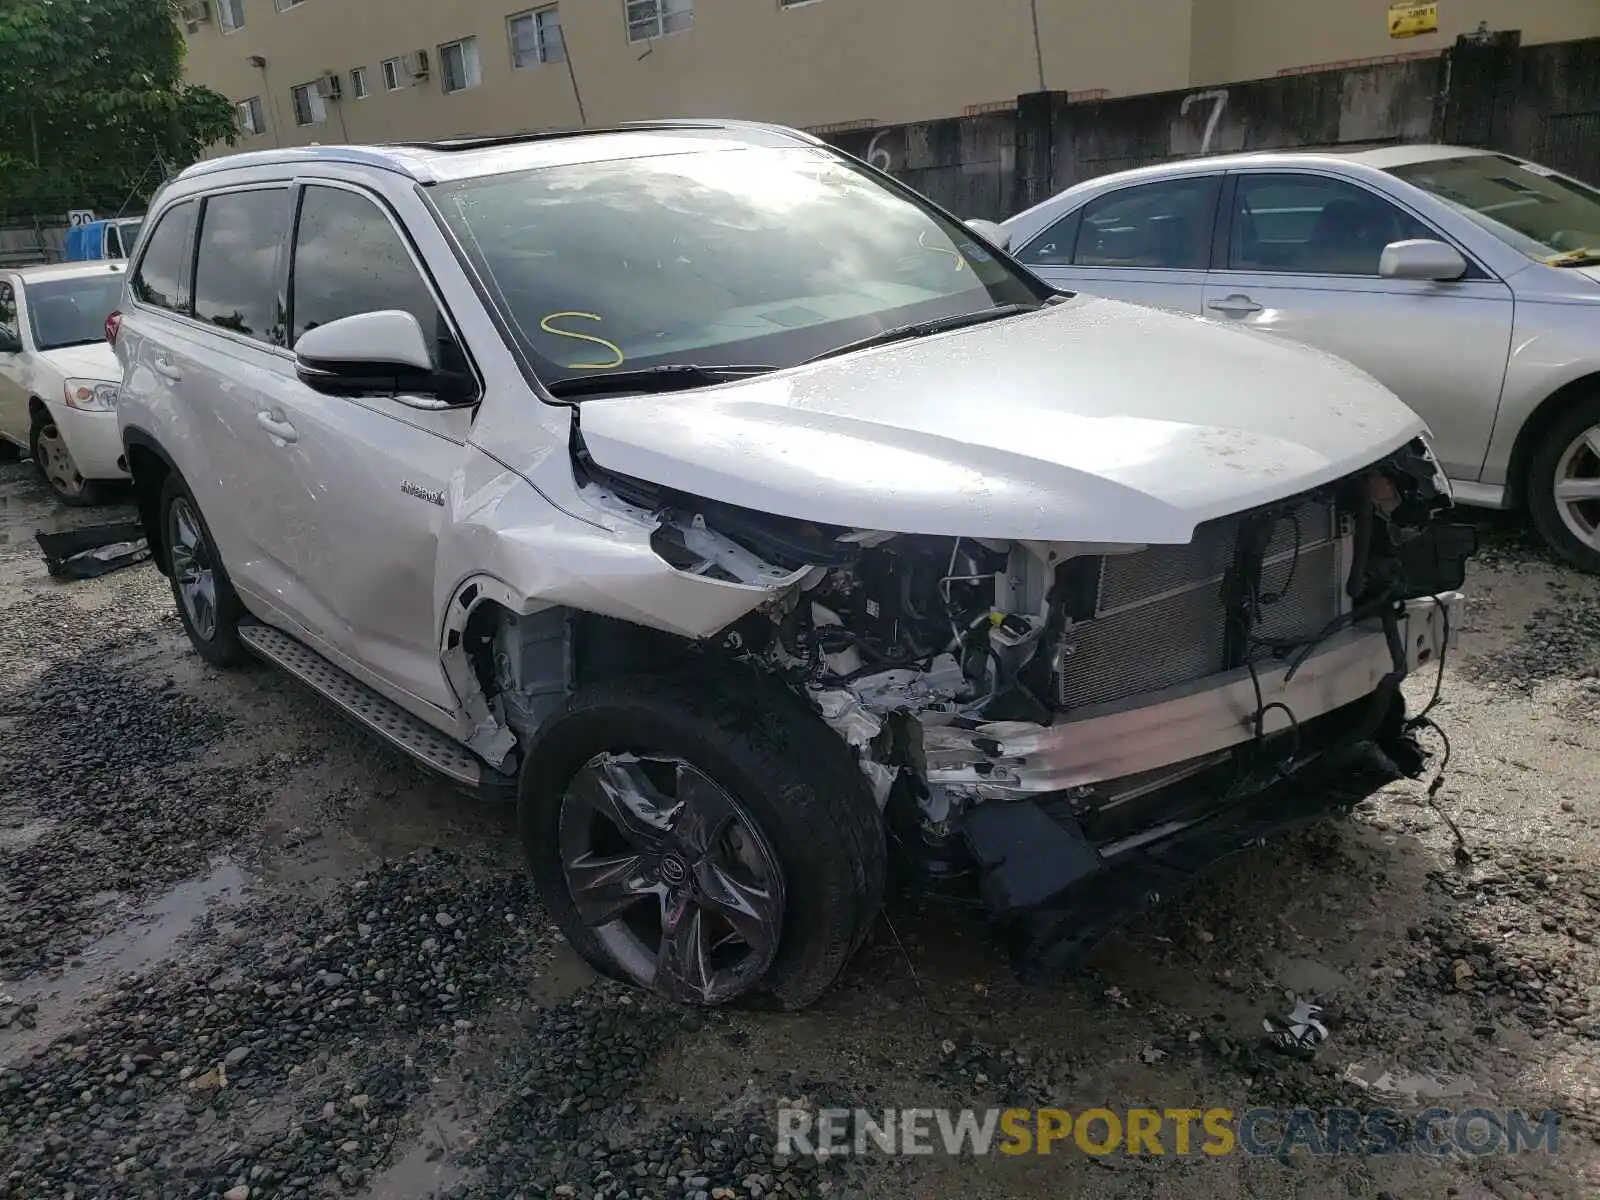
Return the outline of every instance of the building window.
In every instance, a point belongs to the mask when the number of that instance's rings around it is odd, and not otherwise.
[[[691,29],[694,22],[694,0],[624,0],[628,40],[633,43]]]
[[[316,83],[312,82],[292,87],[291,94],[296,125],[301,127],[323,123],[326,119],[326,111],[323,99],[318,93]]]
[[[439,46],[443,90],[448,94],[476,87],[481,83],[481,73],[476,38],[474,37]]]
[[[305,0],[274,0],[276,10],[279,12],[284,12],[300,5]]]
[[[365,67],[359,67],[350,69],[350,74],[353,97],[358,100],[366,98],[369,94]]]
[[[817,2],[817,0],[778,0],[779,8],[788,8],[804,6]]]
[[[245,20],[243,9],[243,0],[218,0],[217,6],[219,25],[223,33],[231,33],[244,26]]]
[[[381,68],[385,90],[390,91],[400,90],[404,86],[406,75],[403,60],[397,57],[381,61]]]
[[[254,136],[266,132],[263,106],[259,97],[252,97],[237,104],[237,122],[241,133],[246,136]]]
[[[555,5],[547,8],[517,14],[508,18],[508,30],[514,68],[521,69],[543,63],[558,63],[566,60],[558,11]]]

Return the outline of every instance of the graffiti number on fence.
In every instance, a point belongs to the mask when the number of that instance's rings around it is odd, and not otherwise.
[[[882,171],[888,172],[892,166],[892,158],[890,152],[887,148],[880,145],[881,140],[889,134],[889,130],[881,130],[874,135],[868,146],[866,154],[866,161],[872,166]]]
[[[1197,103],[1212,102],[1212,108],[1205,125],[1199,154],[1204,155],[1208,153],[1217,127],[1228,100],[1228,92],[1225,88],[1189,94],[1185,96],[1180,107],[1180,116],[1187,116],[1192,106]]]

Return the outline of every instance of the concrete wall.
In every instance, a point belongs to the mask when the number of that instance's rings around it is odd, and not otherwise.
[[[1520,29],[1524,43],[1600,35],[1600,0],[1442,0],[1440,33],[1398,42],[1387,37],[1387,0],[982,0],[696,0],[693,28],[642,44],[627,41],[623,0],[562,0],[557,9],[571,62],[513,70],[505,18],[534,0],[306,0],[280,13],[272,0],[242,0],[245,24],[224,34],[217,15],[223,0],[210,0],[214,16],[187,34],[187,75],[237,101],[260,97],[268,128],[240,148],[339,141],[388,141],[678,116],[745,117],[810,127],[869,122],[880,126],[954,116],[1039,91],[1136,95],[1253,78],[1314,63],[1394,53],[1440,51],[1483,19],[1496,28]],[[322,125],[295,126],[289,90],[326,72],[339,72],[347,90]],[[478,39],[482,85],[447,96],[441,85],[438,46],[470,35]],[[434,58],[432,77],[392,93],[381,90],[379,62],[420,49]],[[349,96],[349,71],[364,67],[373,93],[361,101]]]
[[[1600,38],[1528,47],[1511,34],[1481,45],[1466,41],[1435,57],[1284,76],[1214,88],[1175,90],[1117,99],[1078,100],[1069,92],[1022,95],[1012,113],[835,133],[828,140],[907,181],[962,217],[1003,218],[1073,184],[1096,175],[1198,154],[1305,146],[1438,141],[1488,147],[1524,155],[1588,181],[1600,183]]]

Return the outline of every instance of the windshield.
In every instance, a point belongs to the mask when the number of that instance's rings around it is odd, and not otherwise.
[[[847,161],[814,149],[714,150],[551,167],[436,186],[432,196],[546,382],[582,373],[678,364],[757,363],[786,367],[887,328],[1010,305],[1039,306],[1052,292],[986,250],[962,224],[928,211]]]
[[[41,351],[102,342],[105,338],[105,318],[119,305],[123,274],[108,272],[102,275],[44,281],[26,285],[25,293],[28,315],[36,348]]]
[[[1415,163],[1390,169],[1391,174],[1444,200],[1524,254],[1542,261],[1584,250],[1600,251],[1600,191],[1558,175],[1546,168],[1498,155],[1481,155]]]

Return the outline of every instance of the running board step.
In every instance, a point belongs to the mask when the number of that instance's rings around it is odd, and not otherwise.
[[[345,714],[434,771],[469,787],[478,787],[484,772],[481,763],[470,751],[360,681],[290,635],[266,625],[252,623],[239,625],[240,640],[254,653],[300,680],[342,710]]]

